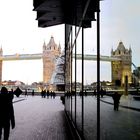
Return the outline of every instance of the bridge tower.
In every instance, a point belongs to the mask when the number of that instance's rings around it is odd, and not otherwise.
[[[45,42],[44,41],[43,48],[43,83],[48,84],[49,84],[50,81],[53,73],[55,69],[55,67],[56,59],[60,56],[61,52],[61,48],[60,44],[58,45],[55,43],[54,38],[52,35],[49,42],[46,46]]]
[[[0,84],[2,81],[2,64],[3,60],[1,58],[0,60]],[[0,51],[0,57],[4,56],[3,55],[3,51],[1,46]]]
[[[114,50],[112,48],[111,55],[111,56],[119,58],[121,58],[121,60],[119,61],[113,61],[111,62],[112,74],[112,83],[116,84],[117,85],[124,86],[125,82],[125,77],[129,78],[128,79],[128,82],[129,84],[132,83],[132,75],[131,71],[132,57],[132,52],[131,48],[127,49],[125,47],[122,41],[120,41],[116,50],[112,51]]]

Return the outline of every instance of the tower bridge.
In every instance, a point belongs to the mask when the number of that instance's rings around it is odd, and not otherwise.
[[[6,55],[0,56],[0,60],[7,61],[22,60],[31,60],[42,59],[43,57],[43,53],[29,54],[21,54],[15,53],[17,54],[10,55]],[[101,55],[100,58],[101,61],[111,61],[109,62],[114,61],[119,61],[122,59],[111,56],[105,56]],[[97,59],[97,55],[85,54],[84,56],[84,60],[92,61],[96,61]],[[76,56],[78,60],[81,60],[82,59],[82,55],[81,54],[77,54]],[[73,58],[75,58],[75,54],[73,54]]]
[[[55,65],[60,65],[60,63],[56,61],[60,61],[62,60],[58,59],[62,55],[60,43],[58,46],[55,42],[53,37],[52,36],[48,44],[46,45],[44,41],[43,48],[43,53],[29,54],[18,54],[18,53],[11,55],[3,55],[3,52],[1,48],[0,53],[0,83],[2,80],[2,62],[5,61],[25,60],[31,60],[42,59],[43,63],[43,82],[46,83],[53,83],[52,76],[55,80],[53,72],[58,78],[58,82],[56,83],[63,83],[63,77],[64,69],[60,68],[63,72],[59,73],[60,72],[59,68],[60,67]],[[100,55],[100,60],[102,61],[106,61],[111,62],[112,75],[112,82],[114,83],[120,81],[120,84],[124,84],[125,82],[125,76],[128,76],[128,83],[132,83],[132,78],[131,65],[133,64],[132,61],[132,53],[131,48],[127,49],[124,46],[122,42],[119,42],[119,44],[116,50],[113,50],[112,48],[111,55],[112,56],[106,56]],[[97,59],[97,55],[85,54],[84,56],[84,60],[91,61],[96,61]],[[81,60],[82,59],[82,55],[80,54],[76,54],[76,58],[77,60]],[[75,54],[73,54],[73,59],[75,58]],[[64,64],[65,60],[64,62],[63,60],[63,66]],[[59,72],[55,72],[58,70]]]
[[[108,56],[100,55],[100,60],[103,61],[110,61],[108,62],[117,61],[121,61],[121,58],[119,58],[112,56]],[[97,58],[97,55],[87,54],[84,55],[84,60],[92,61],[95,60],[96,62]],[[77,60],[81,60],[82,59],[82,55],[80,54],[76,54],[76,56]],[[74,53],[73,58],[75,58],[75,54]]]
[[[21,54],[15,53],[17,54],[10,55],[6,55],[0,56],[0,60],[4,61],[8,61],[21,60],[28,60],[41,59],[42,57],[42,53],[32,54]]]

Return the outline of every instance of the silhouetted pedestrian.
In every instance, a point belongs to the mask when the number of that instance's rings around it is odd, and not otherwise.
[[[87,91],[85,89],[85,96],[87,96]]]
[[[49,98],[50,92],[49,94],[49,90],[47,90],[47,98]]]
[[[14,93],[18,98],[22,93],[22,91],[18,86],[14,92]]]
[[[44,90],[43,93],[43,97],[46,98],[46,90]]]
[[[14,92],[12,88],[9,92],[9,96],[11,97],[12,100],[14,97]]]
[[[53,91],[50,91],[50,95],[52,99],[53,96]]]
[[[55,99],[56,95],[56,94],[53,90],[53,99]]]
[[[45,98],[46,96],[46,90],[42,90],[41,93],[42,98]]]
[[[119,92],[115,92],[112,96],[112,97],[114,101],[114,110],[118,111],[120,100],[121,95],[119,94],[117,93]]]
[[[28,93],[26,88],[25,91],[25,96],[28,96]]]
[[[11,96],[6,87],[2,87],[1,89],[0,100],[0,140],[2,135],[2,130],[4,130],[4,140],[8,140],[9,139],[10,127],[10,123],[12,127],[12,130],[15,126],[15,123],[14,110],[12,102],[13,96]]]
[[[43,90],[41,90],[41,96],[43,99]]]
[[[80,97],[84,94],[83,93],[81,89],[79,93]]]
[[[96,98],[96,93],[97,95],[96,90],[95,88],[93,94]]]
[[[104,94],[104,92],[103,88],[101,88],[100,93],[101,98],[103,98]]]
[[[34,90],[32,90],[32,96],[34,96]]]

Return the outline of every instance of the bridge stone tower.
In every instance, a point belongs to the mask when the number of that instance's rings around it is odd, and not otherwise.
[[[3,61],[4,60],[0,59],[0,85],[2,81],[2,65]],[[3,55],[3,51],[1,47],[0,49],[0,57],[4,56]]]
[[[113,61],[111,62],[112,74],[112,83],[122,86],[124,86],[126,77],[128,78],[128,83],[129,85],[132,81],[131,64],[132,66],[132,52],[131,48],[127,49],[125,47],[123,44],[124,43],[120,41],[116,50],[114,52],[112,48],[111,55],[111,56],[116,57],[122,59],[119,61]]]
[[[46,45],[44,41],[43,48],[43,83],[48,84],[49,84],[50,81],[53,73],[55,69],[55,67],[56,59],[60,56],[61,52],[61,48],[60,44],[58,45],[55,43],[54,38],[52,35],[51,38],[48,44]]]

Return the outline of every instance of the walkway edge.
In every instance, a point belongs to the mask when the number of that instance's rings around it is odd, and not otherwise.
[[[120,107],[133,110],[138,111],[140,112],[140,109],[138,108],[130,107],[122,105],[119,105]],[[109,103],[107,104],[115,105],[113,103],[106,101],[105,101],[101,99],[99,100],[105,103]]]
[[[64,110],[67,123],[68,123],[68,126],[72,135],[73,139],[74,140],[82,140],[80,135],[79,134],[79,133],[75,127],[75,125],[74,125],[72,120],[70,118],[66,111],[67,110]]]
[[[24,100],[26,99],[19,99],[21,100],[13,101],[13,103],[16,103]]]

